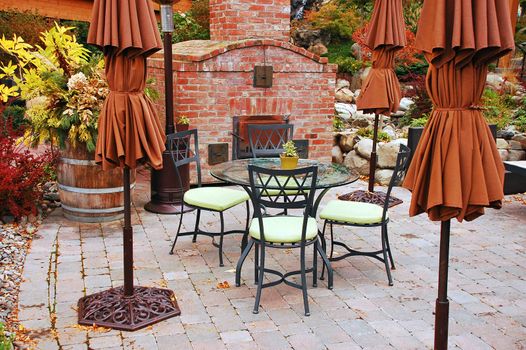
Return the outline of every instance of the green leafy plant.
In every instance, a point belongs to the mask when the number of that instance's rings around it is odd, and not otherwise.
[[[411,127],[424,127],[427,123],[429,118],[428,115],[425,115],[420,118],[418,118],[412,119],[409,125]]]
[[[0,350],[10,350],[14,349],[13,343],[15,339],[14,333],[9,336],[7,336],[6,337],[4,324],[0,321]]]
[[[333,130],[336,131],[341,131],[345,129],[345,122],[338,116],[336,114],[333,118]]]
[[[374,134],[374,130],[371,128],[361,128],[357,131],[357,135],[366,138],[372,139]],[[389,142],[391,141],[391,137],[386,133],[382,131],[378,131],[377,137],[378,141],[383,142]]]
[[[283,150],[284,148],[283,156],[288,157],[298,157],[297,147],[291,139],[283,144]]]
[[[484,91],[482,100],[484,107],[483,114],[489,124],[496,124],[499,130],[504,128],[511,123],[513,114],[512,110],[513,106],[511,99],[511,96],[503,91],[498,91],[491,88],[486,88]]]
[[[175,43],[191,40],[206,40],[210,38],[210,33],[208,28],[204,27],[200,24],[197,21],[194,17],[191,12],[185,13],[179,13],[175,12],[173,16],[174,22],[174,29],[172,42]]]
[[[345,4],[340,2],[332,1],[321,6],[318,11],[308,11],[305,15],[305,19],[313,29],[319,29],[331,35],[331,38],[338,40],[347,40],[351,38],[355,29],[363,23],[363,19],[358,15],[352,7],[345,6]]]
[[[190,123],[190,121],[188,117],[184,115],[180,116],[177,120],[177,124],[182,125],[189,125]]]
[[[74,148],[78,142],[84,143],[89,151],[94,151],[97,136],[98,118],[103,101],[109,92],[106,81],[103,77],[103,61],[101,55],[92,55],[83,45],[79,44],[71,33],[72,28],[56,25],[41,34],[41,46],[34,47],[24,41],[21,37],[14,35],[12,39],[0,38],[0,50],[8,54],[15,61],[0,65],[0,78],[9,78],[16,84],[10,88],[0,83],[0,99],[5,102],[19,97],[27,101],[26,119],[30,123],[24,136],[27,144],[32,146],[48,141],[62,145],[68,140]]]

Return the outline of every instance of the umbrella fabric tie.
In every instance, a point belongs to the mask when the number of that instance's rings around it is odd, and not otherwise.
[[[472,111],[477,110],[481,111],[487,109],[483,106],[479,105],[470,105],[472,106],[464,107],[438,107],[433,110],[438,111],[462,111]]]

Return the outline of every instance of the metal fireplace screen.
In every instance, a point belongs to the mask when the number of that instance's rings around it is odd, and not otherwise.
[[[248,124],[262,124],[266,125],[273,124],[284,124],[288,122],[288,118],[281,116],[237,116],[233,118],[233,140],[232,159],[238,159],[251,158],[252,154],[250,148],[248,129]]]

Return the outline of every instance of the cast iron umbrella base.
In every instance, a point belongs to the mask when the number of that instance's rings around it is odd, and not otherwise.
[[[174,294],[172,290],[138,286],[134,288],[133,281],[133,230],[131,223],[130,169],[126,166],[123,170],[124,205],[123,246],[124,280],[124,286],[111,289],[83,297],[78,302],[78,324],[90,326],[96,325],[120,330],[133,331],[172,317],[180,315],[180,311]]]
[[[82,325],[91,326],[95,325],[119,330],[130,331],[134,331],[172,317],[180,315],[180,311],[175,298],[173,291],[167,289],[153,288],[138,286],[134,287],[132,296],[126,296],[124,292],[124,286],[123,286],[86,296],[80,299],[78,303],[78,323]]]

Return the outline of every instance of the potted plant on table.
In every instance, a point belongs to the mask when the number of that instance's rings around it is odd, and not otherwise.
[[[285,170],[295,169],[297,167],[298,163],[299,157],[296,146],[292,140],[286,141],[283,145],[284,152],[280,155],[281,164],[281,168]]]

